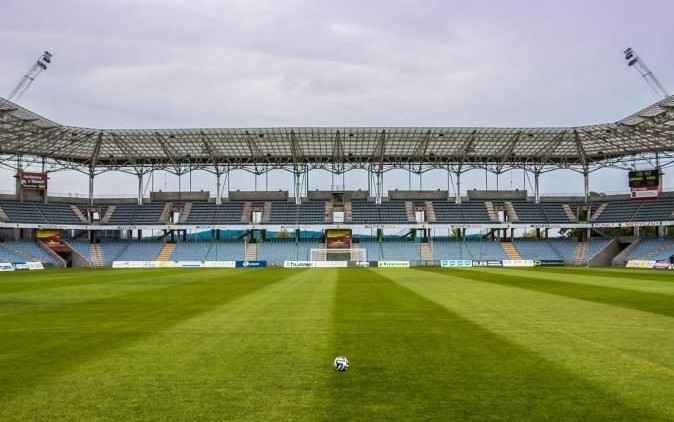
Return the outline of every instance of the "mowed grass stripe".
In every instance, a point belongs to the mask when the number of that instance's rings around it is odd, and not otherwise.
[[[22,274],[30,274],[33,278],[23,278],[19,284],[29,285],[29,289],[19,290],[0,281],[0,316],[9,316],[15,312],[28,312],[45,311],[83,302],[103,300],[127,294],[167,288],[177,284],[182,285],[191,282],[197,282],[215,277],[221,277],[225,271],[233,272],[234,270],[202,269],[203,272],[189,275],[198,270],[191,269],[171,270],[166,269],[122,270],[107,270],[91,270],[75,271],[66,279],[60,279],[56,284],[52,278],[53,272],[30,271]]]
[[[107,269],[102,270],[82,269],[71,269],[64,271],[61,269],[50,269],[42,271],[22,271],[0,272],[0,295],[17,292],[20,293],[35,290],[43,290],[62,287],[64,285],[72,286],[108,283],[114,280],[115,276]]]
[[[674,295],[635,291],[635,290],[586,284],[582,283],[582,277],[574,278],[569,277],[568,281],[558,281],[547,278],[545,271],[535,272],[524,270],[516,274],[499,272],[493,270],[472,268],[473,269],[458,269],[452,272],[452,276],[535,291],[550,294],[611,305],[669,316],[674,316]],[[447,269],[433,268],[422,269],[440,274],[447,273]]]
[[[572,274],[581,276],[588,273],[588,270],[592,272],[592,277],[602,277],[612,279],[618,277],[628,279],[636,278],[640,280],[660,282],[674,284],[674,271],[668,270],[638,269],[629,269],[622,267],[593,267],[589,268],[585,267],[552,267],[544,269],[547,271]]]
[[[500,268],[499,273],[505,275],[511,275],[520,276],[527,275],[535,277],[542,275],[548,280],[552,280],[564,282],[578,282],[582,279],[582,284],[589,285],[594,285],[602,287],[618,287],[625,290],[633,290],[639,292],[644,292],[669,295],[674,296],[674,272],[669,274],[670,282],[665,282],[648,278],[648,274],[634,272],[630,274],[620,270],[599,270],[592,268],[583,268],[577,269],[569,267],[556,268],[554,267],[535,267],[533,268]],[[614,275],[611,277],[606,276],[607,273]],[[641,275],[647,276],[641,279]]]
[[[260,286],[248,295],[239,295],[232,300],[139,339],[112,353],[100,355],[40,384],[9,402],[0,413],[0,420],[110,420],[212,421],[315,420],[321,406],[316,404],[312,391],[325,385],[332,372],[330,366],[332,336],[330,320],[336,279],[334,271],[314,273],[300,270],[237,270],[244,283]],[[210,285],[211,295],[230,295],[239,283],[231,278]],[[267,279],[272,276],[281,278],[271,284]]]
[[[386,278],[387,271],[362,271],[340,270],[334,310],[335,318],[336,352],[351,358],[352,367],[348,373],[334,373],[330,394],[333,402],[328,420],[546,420],[611,421],[622,420],[658,420],[655,416],[626,405],[608,393],[533,352],[518,346],[437,304]]]
[[[558,364],[602,389],[606,389],[631,405],[659,415],[665,420],[674,420],[674,389],[670,388],[674,380],[674,333],[670,317],[588,301],[581,301],[561,296],[542,294],[538,292],[455,277],[457,271],[447,270],[441,275],[429,271],[412,270],[408,271],[387,271],[386,276],[407,288],[476,323],[485,329],[538,354],[550,361]],[[501,269],[494,269],[495,277],[500,273]]]
[[[131,293],[122,293],[118,296],[72,304],[68,303],[46,308],[37,307],[34,311],[27,309],[0,320],[0,365],[3,369],[0,373],[0,399],[27,391],[46,378],[62,372],[89,359],[96,359],[103,355],[113,353],[118,349],[147,336],[153,335],[185,320],[257,291],[267,284],[276,282],[287,275],[280,272],[265,272],[264,283],[250,283],[250,273],[227,270],[198,272],[194,270],[166,272],[162,270],[148,270],[144,272],[126,273],[122,270],[108,270],[116,275],[116,283],[148,283],[142,277],[160,277],[163,272],[171,281],[165,283],[162,289],[153,288]],[[227,283],[227,288],[218,288],[221,283]]]

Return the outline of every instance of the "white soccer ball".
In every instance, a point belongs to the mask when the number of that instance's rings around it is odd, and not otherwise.
[[[339,356],[334,359],[333,364],[333,368],[337,371],[347,371],[349,367],[349,361],[346,357],[342,356]]]

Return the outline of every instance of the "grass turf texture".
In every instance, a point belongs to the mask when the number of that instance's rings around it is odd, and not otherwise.
[[[674,274],[667,272],[603,269],[434,269],[223,270],[219,269],[149,270],[79,270],[0,273],[0,421],[44,420],[327,420],[561,420],[596,421],[674,420]],[[346,355],[352,363],[348,373],[332,371],[332,358]]]

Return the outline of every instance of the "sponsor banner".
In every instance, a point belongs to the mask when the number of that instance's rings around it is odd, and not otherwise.
[[[312,266],[312,261],[284,261],[284,268],[311,268]]]
[[[250,226],[230,225],[190,225],[186,224],[176,225],[116,225],[96,224],[92,225],[86,224],[42,224],[7,222],[0,222],[0,228],[25,229],[84,230],[93,231],[116,230],[152,230],[159,231],[169,229],[192,230],[216,229],[225,230],[247,230]],[[661,226],[674,226],[674,220],[663,220],[661,221],[637,222],[586,223],[560,224],[549,224],[546,228],[569,228],[618,227]],[[524,229],[530,229],[532,224],[504,224],[500,225],[490,224],[470,226],[474,228],[487,229],[501,229],[505,228]],[[320,231],[335,226],[314,225],[316,226],[298,226],[305,230]],[[428,225],[439,231],[444,231],[455,228],[455,225],[441,224]],[[287,225],[263,225],[264,229],[271,231],[279,230]],[[365,229],[366,225],[351,225],[350,228],[354,230]],[[418,228],[418,225],[407,225],[401,228],[409,229]]]
[[[564,266],[565,264],[564,260],[535,260],[534,263],[535,266]]]
[[[449,260],[441,260],[440,263],[441,267],[472,267],[473,265],[473,261],[471,260],[457,259],[451,259]]]
[[[235,261],[205,261],[204,263],[204,267],[213,268],[233,268],[237,265]]]
[[[156,268],[160,266],[158,261],[113,261],[112,268]]]
[[[637,188],[631,188],[631,192],[630,197],[633,200],[656,199],[658,198],[658,186],[651,188],[643,188],[645,187]]]
[[[654,268],[656,261],[652,260],[629,260],[626,265],[626,268]]]
[[[12,263],[12,267],[13,266],[15,270],[30,270],[29,265],[28,267],[27,263]]]
[[[659,226],[663,225],[663,222],[648,221],[646,222],[633,222],[621,223],[620,227],[648,227]]]
[[[670,268],[670,264],[669,261],[656,261],[653,268],[658,269],[668,269]]]
[[[502,261],[503,267],[533,267],[534,265],[534,261],[532,260],[504,260]]]
[[[312,267],[315,268],[346,268],[348,265],[348,261],[312,261]]]
[[[182,268],[195,267],[203,267],[204,263],[201,261],[178,261],[175,265]]]
[[[349,261],[348,264],[349,267],[370,267],[370,262],[368,261]]]
[[[47,190],[47,180],[48,178],[47,173],[28,172],[23,171],[19,173],[20,183],[21,189],[30,189]]]
[[[240,268],[247,268],[262,267],[266,267],[267,265],[267,261],[263,260],[252,260],[248,261],[235,261],[235,267]]]
[[[472,262],[472,266],[475,267],[501,267],[503,266],[502,261],[498,260],[473,260]]]
[[[383,268],[409,268],[410,266],[410,261],[380,261],[382,260],[376,262],[378,262],[378,267]]]
[[[140,261],[113,261],[112,268],[142,268],[142,262]]]
[[[14,271],[15,269],[11,263],[0,263],[0,271]]]
[[[36,231],[36,235],[37,239],[45,239],[56,238],[60,237],[61,230],[49,229],[39,229]]]

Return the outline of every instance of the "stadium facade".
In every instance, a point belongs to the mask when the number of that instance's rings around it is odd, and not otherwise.
[[[581,229],[580,243],[586,243],[605,228],[655,227],[661,238],[665,227],[674,226],[674,196],[662,191],[659,181],[661,169],[672,165],[674,149],[674,95],[617,122],[588,126],[549,128],[505,128],[399,127],[160,129],[95,129],[60,125],[0,97],[0,165],[16,172],[16,193],[0,198],[0,225],[7,240],[23,239],[32,241],[49,231],[94,244],[104,238],[130,238],[128,232],[161,231],[163,241],[186,241],[188,232],[211,230],[216,241],[224,230],[247,232],[246,241],[258,242],[260,231],[291,233],[298,242],[302,231],[324,231],[330,229],[370,230],[379,241],[386,230],[431,244],[434,237],[453,235],[463,239],[467,229],[483,230],[490,239],[510,242],[515,229],[534,229],[538,238],[551,229]],[[142,197],[143,178],[157,169],[180,175],[199,170],[213,173],[217,189],[213,199],[209,192],[152,192],[149,198]],[[527,191],[469,191],[466,196],[449,192],[461,192],[461,175],[476,168],[499,174],[517,168],[533,175],[534,189],[530,196]],[[279,169],[293,173],[295,183],[285,192],[229,192],[225,199],[222,195],[223,182],[233,170],[246,170],[256,175]],[[433,169],[445,169],[455,183],[445,191],[383,191],[384,174],[397,168],[420,174]],[[302,192],[301,181],[311,170],[324,170],[337,175],[354,169],[366,170],[369,182],[367,190],[350,191]],[[539,188],[540,174],[562,169],[579,171],[584,177],[584,196],[571,198],[543,198]],[[632,196],[594,197],[589,192],[589,176],[594,170],[616,166],[630,171]],[[131,200],[94,198],[95,176],[107,171],[123,171],[138,176],[138,197]],[[47,173],[67,169],[89,174],[89,197],[84,199],[52,197],[47,192]],[[418,254],[419,261],[436,261],[439,257],[432,251]],[[602,262],[609,262],[623,247],[608,252]],[[633,229],[631,235],[642,234]]]

